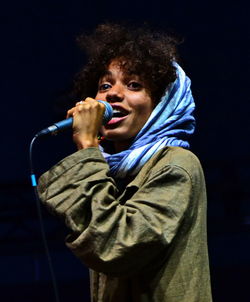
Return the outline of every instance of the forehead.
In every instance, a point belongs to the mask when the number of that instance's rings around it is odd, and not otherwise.
[[[112,60],[107,66],[101,78],[106,77],[118,76],[121,77],[125,78],[129,78],[134,77],[132,78],[140,79],[140,76],[130,67],[132,66],[131,62],[130,62],[126,60]]]
[[[124,70],[125,67],[129,65],[130,65],[128,60],[122,59],[115,59],[111,61],[108,65],[108,69],[113,69],[113,68],[121,70]]]

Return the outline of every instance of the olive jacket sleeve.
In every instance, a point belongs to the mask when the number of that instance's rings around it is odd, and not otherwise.
[[[140,172],[121,194],[118,190],[115,180],[109,176],[109,167],[98,148],[88,148],[77,152],[69,156],[40,177],[38,189],[40,199],[52,212],[64,219],[71,232],[66,240],[66,244],[85,265],[94,270],[112,276],[121,276],[144,271],[149,267],[159,266],[162,260],[161,255],[166,255],[169,247],[177,234],[184,218],[191,220],[194,213],[194,204],[192,204],[192,198],[195,181],[186,169],[171,161],[171,156],[167,161],[162,156],[151,159],[149,164],[145,165]]]

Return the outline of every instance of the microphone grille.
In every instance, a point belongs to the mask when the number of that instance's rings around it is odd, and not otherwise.
[[[112,118],[113,114],[113,109],[109,103],[101,100],[98,100],[98,102],[103,103],[105,106],[105,111],[103,117],[103,125],[107,124]]]

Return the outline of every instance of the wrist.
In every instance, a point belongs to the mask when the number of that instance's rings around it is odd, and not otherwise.
[[[89,139],[79,140],[75,142],[78,150],[84,149],[92,147],[97,147],[99,146],[98,142],[98,138],[92,138],[94,139]]]

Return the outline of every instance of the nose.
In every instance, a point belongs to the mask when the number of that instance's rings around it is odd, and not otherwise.
[[[122,85],[116,84],[114,85],[113,85],[111,89],[107,92],[106,99],[107,102],[112,102],[110,103],[117,102],[121,102],[124,98],[124,91],[122,87]]]

